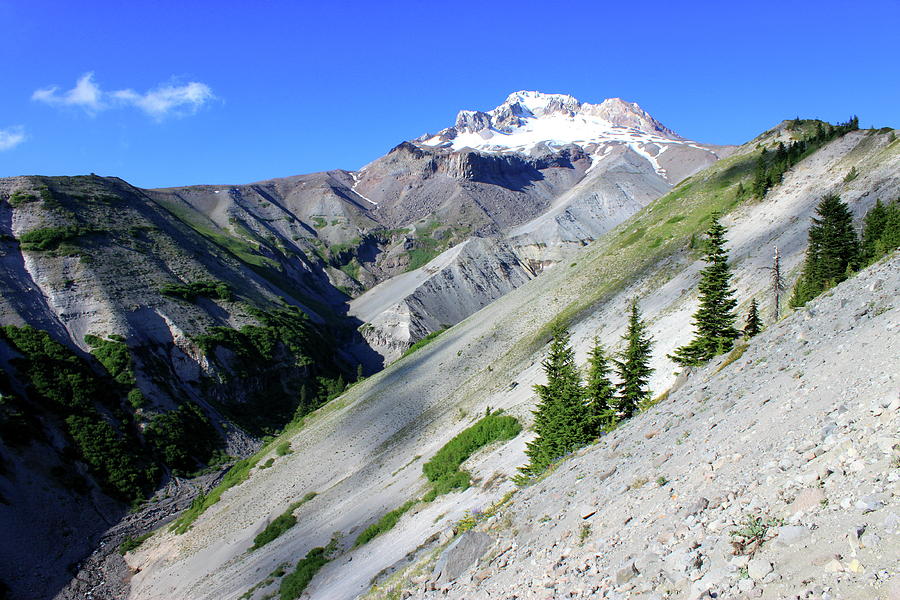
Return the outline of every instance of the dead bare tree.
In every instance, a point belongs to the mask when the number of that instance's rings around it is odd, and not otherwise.
[[[785,282],[781,273],[780,256],[779,251],[777,246],[775,246],[772,267],[763,267],[771,272],[771,288],[774,298],[774,321],[778,321],[780,317],[780,301],[782,293],[785,288]]]

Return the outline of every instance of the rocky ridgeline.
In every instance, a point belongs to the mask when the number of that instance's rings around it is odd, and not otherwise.
[[[894,599],[900,597],[900,412],[897,377],[900,372],[900,258],[895,254],[761,333],[743,352],[737,351],[696,372],[658,404],[593,445],[563,460],[547,478],[516,493],[508,505],[448,546],[434,566],[425,562],[384,582],[374,592],[421,598],[603,598],[618,599],[711,598]]]

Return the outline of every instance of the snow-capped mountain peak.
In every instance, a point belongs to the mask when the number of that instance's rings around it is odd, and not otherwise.
[[[455,125],[436,134],[423,136],[415,141],[421,145],[448,147],[457,150],[467,147],[484,151],[526,151],[538,144],[553,148],[571,144],[583,146],[606,142],[672,143],[683,139],[664,126],[636,104],[617,98],[610,98],[598,104],[582,103],[571,95],[524,91],[511,93],[502,104],[487,112],[464,110],[458,114]]]

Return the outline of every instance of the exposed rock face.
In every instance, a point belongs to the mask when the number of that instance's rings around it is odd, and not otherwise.
[[[196,404],[221,442],[220,449],[232,456],[245,456],[259,446],[246,416],[250,407],[276,406],[269,401],[280,398],[283,421],[289,420],[296,406],[297,388],[329,363],[333,378],[338,376],[337,339],[352,337],[352,328],[331,329],[329,342],[318,325],[336,309],[321,300],[328,297],[327,279],[304,262],[256,248],[218,228],[215,220],[181,220],[175,203],[166,206],[119,179],[93,177],[17,177],[0,180],[0,325],[28,326],[44,331],[66,348],[68,365],[79,361],[87,374],[72,375],[71,389],[83,389],[90,376],[112,390],[110,397],[68,401],[64,385],[53,383],[54,394],[47,391],[56,373],[43,373],[45,388],[38,389],[22,349],[0,335],[0,528],[3,532],[0,582],[12,589],[15,597],[52,597],[75,573],[74,568],[104,532],[126,514],[128,506],[97,478],[98,467],[88,468],[90,458],[67,424],[68,410],[87,411],[91,419],[111,423],[111,435],[121,437],[145,467],[156,464],[156,452],[142,435],[154,418],[186,404]],[[260,315],[284,310],[284,302],[299,308],[289,314],[309,335],[302,343],[312,359],[305,362],[281,340],[274,340],[266,364],[238,354],[234,344],[203,342],[198,338],[213,331],[235,333],[244,326],[261,327]],[[91,352],[88,336],[117,340],[129,370],[127,386],[121,388]],[[165,293],[167,286],[183,290],[200,281],[221,287],[228,293],[179,296]],[[29,426],[15,439],[8,437],[10,416]],[[213,204],[208,212],[230,226]],[[196,469],[211,458],[197,455]],[[150,486],[168,480],[168,475],[148,482]],[[118,468],[111,455],[109,473]],[[127,396],[131,384],[139,397]],[[316,311],[308,306],[316,298]]]
[[[149,196],[196,223],[240,237],[280,263],[312,299],[334,303],[341,298],[335,287],[354,297],[377,284],[412,269],[415,253],[447,251],[472,235],[493,237],[518,255],[518,260],[535,272],[564,259],[573,250],[593,240],[684,178],[728,154],[732,149],[701,145],[681,138],[634,104],[613,98],[598,104],[582,103],[569,95],[517,92],[492,111],[461,111],[453,128],[401,144],[357,172],[332,171],[242,185],[177,188],[146,191]],[[400,349],[408,342],[402,329],[397,340],[382,338],[390,328],[380,327],[378,347]],[[417,306],[402,308],[423,323],[440,323],[437,315],[416,315]],[[482,306],[477,300],[463,305]]]
[[[417,271],[398,276],[377,286],[350,303],[350,315],[358,318],[366,323],[359,329],[373,349],[383,356],[386,362],[394,361],[413,343],[430,333],[453,325],[535,276],[534,270],[519,260],[518,256],[505,245],[488,238],[470,238],[435,259]]]

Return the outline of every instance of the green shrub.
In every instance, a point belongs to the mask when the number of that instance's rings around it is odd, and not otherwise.
[[[476,451],[492,442],[513,439],[521,430],[521,424],[513,417],[487,412],[482,419],[453,438],[438,451],[432,459],[423,465],[423,471],[433,487],[419,500],[410,500],[398,508],[386,514],[363,531],[356,539],[354,547],[362,545],[377,536],[393,528],[402,516],[419,502],[430,502],[439,496],[456,489],[467,489],[472,479],[468,472],[459,469],[460,465]]]
[[[193,339],[204,353],[223,367],[222,371],[238,379],[257,379],[261,385],[254,387],[249,401],[220,406],[224,413],[251,433],[261,435],[282,427],[292,419],[301,417],[342,393],[346,386],[345,381],[334,365],[332,346],[313,327],[304,313],[293,307],[263,312],[251,308],[247,310],[260,321],[261,325],[246,325],[239,329],[224,327],[213,327]],[[215,351],[221,347],[231,352],[219,354]]]
[[[112,339],[105,340],[97,336],[89,334],[84,336],[84,340],[91,348],[91,353],[106,369],[117,382],[126,385],[132,385],[136,383],[131,355],[127,346],[124,342],[118,339]]]
[[[393,528],[402,516],[418,503],[418,500],[410,500],[400,507],[389,512],[383,516],[377,521],[365,529],[357,538],[354,543],[354,548],[366,543],[377,536]]]
[[[229,286],[225,282],[205,281],[199,281],[186,284],[169,284],[163,285],[160,289],[160,293],[166,296],[177,298],[190,302],[194,302],[199,296],[226,301],[232,301],[234,296]]]
[[[125,539],[119,546],[119,553],[124,556],[126,553],[138,548],[141,544],[152,536],[154,532],[152,531],[143,534],[135,538],[128,536]]]
[[[429,344],[447,329],[446,327],[430,333],[410,346],[403,354],[401,358],[408,356],[416,351]]]
[[[176,474],[185,475],[196,469],[199,463],[207,462],[220,443],[220,437],[200,407],[191,401],[174,410],[154,416],[145,430],[145,439],[165,464],[169,465]]]
[[[220,483],[207,494],[200,494],[192,503],[170,526],[170,530],[177,534],[182,534],[189,530],[193,523],[207,509],[217,503],[225,491],[242,483],[249,477],[250,472],[260,459],[260,455],[253,455],[234,464],[225,475]]]
[[[36,202],[38,199],[38,197],[30,193],[25,192],[21,191],[15,191],[10,197],[8,201],[11,206],[15,208],[25,203],[32,202]]]
[[[136,388],[132,388],[128,393],[127,398],[129,403],[133,409],[138,409],[142,407],[146,404],[146,400],[143,394],[140,389]]]
[[[75,442],[81,455],[94,472],[108,488],[110,492],[124,499],[134,500],[142,497],[152,481],[151,470],[141,468],[140,459],[122,436],[115,430],[111,424],[95,413],[89,416],[71,415],[65,419],[68,431]]]
[[[276,451],[277,455],[282,456],[292,453],[291,445],[289,441],[285,441],[276,446]]]
[[[459,469],[461,464],[479,449],[495,441],[502,441],[512,439],[521,432],[521,426],[515,418],[494,413],[488,414],[477,422],[454,437],[437,452],[434,457],[423,465],[423,472],[433,484],[438,496],[453,489],[466,489],[470,482],[470,474]]]
[[[24,358],[16,358],[11,361],[27,385],[30,395],[34,395],[50,409],[64,420],[66,429],[82,459],[86,462],[102,487],[114,496],[130,501],[142,497],[152,484],[156,475],[156,467],[145,460],[140,451],[140,443],[128,428],[121,428],[100,413],[95,402],[114,410],[120,405],[121,397],[115,396],[119,388],[113,382],[94,373],[84,361],[70,350],[52,339],[47,332],[28,327],[7,326],[0,329],[0,335]]]
[[[62,226],[36,229],[25,233],[19,238],[22,250],[39,251],[47,251],[57,249],[61,243],[75,239],[92,232],[77,226]]]
[[[250,550],[255,550],[274,540],[297,523],[297,519],[293,514],[296,509],[316,496],[315,492],[308,493],[299,501],[292,503],[286,511],[269,523],[263,531],[254,538],[254,543]]]
[[[294,600],[300,596],[306,587],[321,567],[325,565],[329,560],[326,555],[326,549],[321,547],[316,547],[309,551],[305,557],[299,561],[294,571],[283,578],[280,585],[279,592],[280,600]]]

